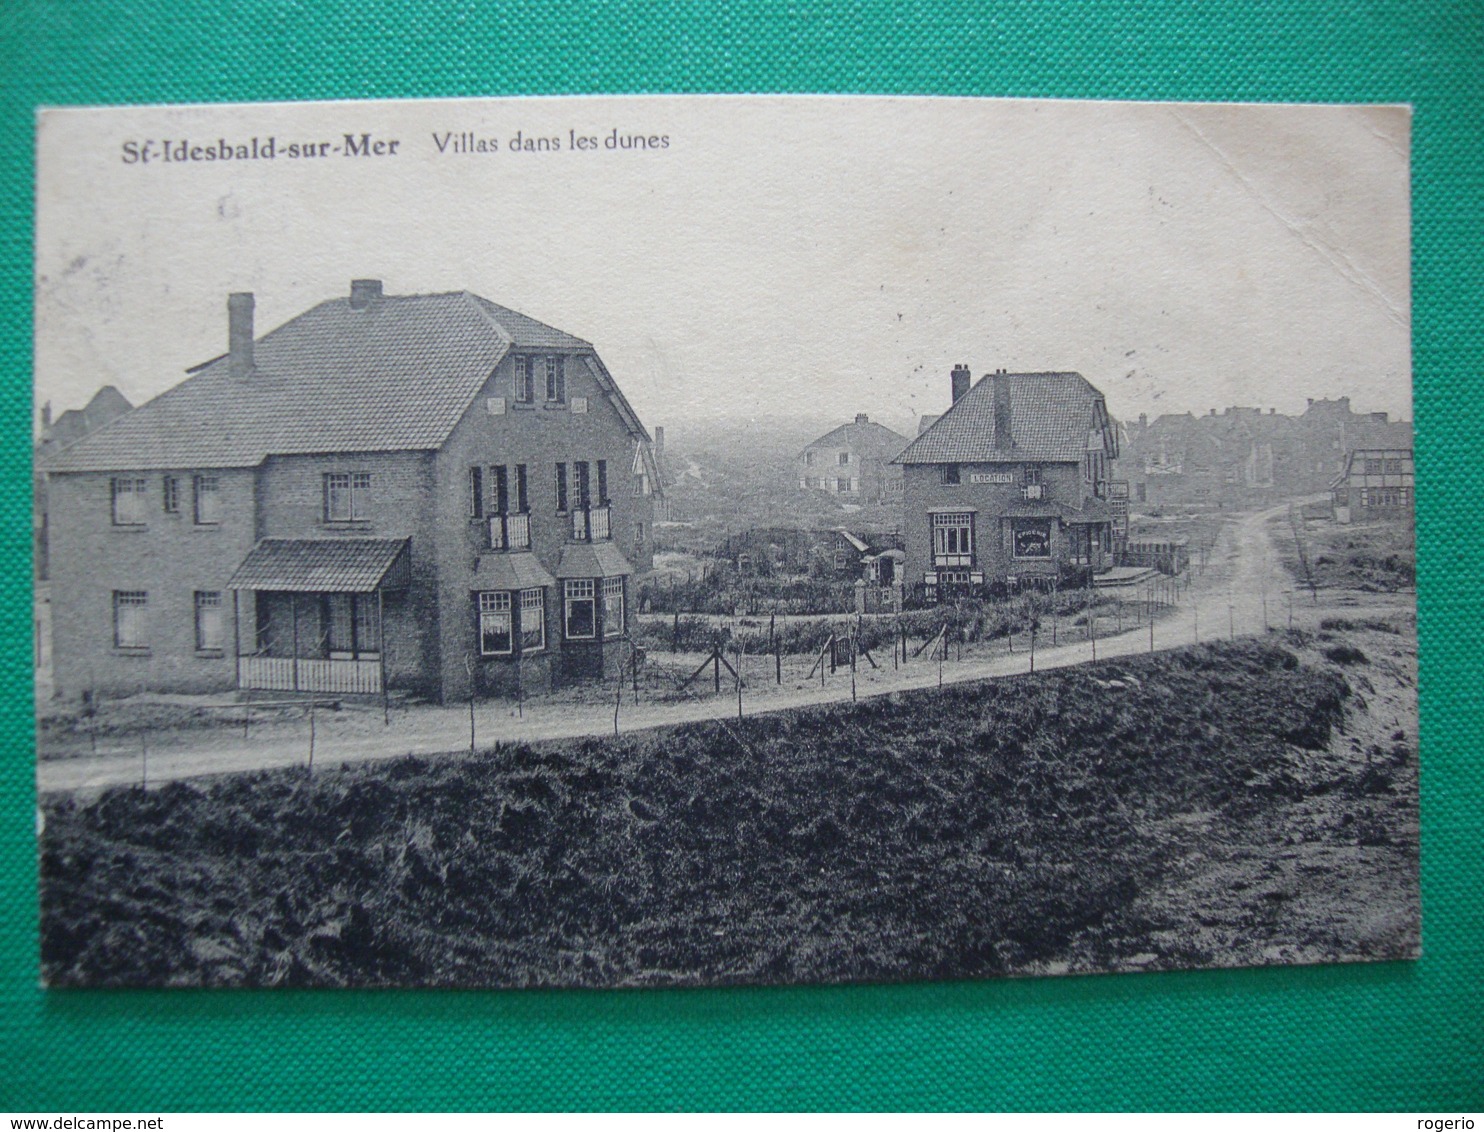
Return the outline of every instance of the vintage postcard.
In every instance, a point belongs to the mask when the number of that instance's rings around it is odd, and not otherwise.
[[[641,97],[48,109],[37,116],[35,643],[42,978],[50,985],[622,986],[907,980],[1411,958],[1419,954],[1418,779],[1409,269],[1409,112],[1406,107],[1142,104],[914,98]]]

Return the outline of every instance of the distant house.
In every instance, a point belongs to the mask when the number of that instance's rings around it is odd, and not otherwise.
[[[904,582],[930,601],[991,586],[1036,584],[1088,576],[1113,566],[1115,520],[1113,467],[1119,451],[1116,428],[1108,415],[1103,394],[1079,374],[1068,372],[1020,373],[995,372],[972,384],[967,366],[956,366],[951,377],[952,406],[896,458],[904,468]]]
[[[1323,492],[1342,470],[1348,452],[1355,448],[1395,448],[1412,446],[1410,423],[1391,420],[1386,412],[1354,413],[1348,396],[1330,400],[1310,399],[1304,413],[1296,417],[1251,407],[1233,406],[1198,416],[1192,413],[1164,414],[1151,421],[1145,414],[1125,425],[1122,465],[1136,506],[1230,509],[1268,505],[1280,499]]]
[[[1361,522],[1376,518],[1410,517],[1414,513],[1415,473],[1412,449],[1387,449],[1357,449],[1349,453],[1342,472],[1330,485],[1331,498],[1336,519],[1342,523]]]
[[[41,431],[34,450],[33,469],[33,659],[38,685],[49,693],[51,685],[52,643],[50,573],[50,509],[46,476],[41,466],[54,453],[95,431],[131,410],[133,406],[117,388],[106,384],[96,392],[83,409],[66,411],[53,420],[50,401],[41,408]]]
[[[809,444],[799,456],[801,489],[822,491],[855,502],[898,502],[901,498],[902,476],[900,467],[890,462],[907,444],[907,438],[869,419],[867,414],[859,413],[852,423],[840,426]]]
[[[85,407],[79,410],[67,410],[53,420],[50,401],[41,407],[41,431],[35,449],[33,467],[33,516],[34,552],[33,565],[36,581],[46,581],[49,571],[49,512],[46,479],[42,466],[53,454],[104,426],[131,410],[133,405],[114,385],[105,385],[96,392]]]
[[[379,280],[355,280],[348,294],[328,299],[260,338],[254,334],[252,294],[229,296],[228,352],[193,369],[183,382],[44,460],[51,511],[54,666],[60,693],[254,689],[352,694],[402,688],[445,700],[526,690],[614,672],[625,655],[631,576],[651,563],[653,499],[662,487],[647,433],[590,343],[472,294],[384,295]]]

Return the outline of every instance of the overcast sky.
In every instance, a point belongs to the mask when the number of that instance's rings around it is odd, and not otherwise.
[[[1403,109],[907,99],[645,98],[318,104],[55,112],[38,130],[37,397],[65,410],[112,382],[137,404],[181,380],[185,368],[225,350],[227,292],[255,291],[259,335],[368,275],[395,294],[467,289],[592,341],[647,425],[736,415],[842,417],[863,411],[898,427],[946,406],[949,369],[1078,370],[1101,388],[1118,417],[1244,404],[1301,412],[1308,397],[1351,395],[1357,408],[1411,417],[1408,158],[1409,114]],[[364,132],[400,142],[396,156],[126,165],[124,143],[338,140]],[[452,130],[498,141],[497,154],[440,155],[433,139]],[[601,142],[613,132],[669,138],[667,148],[608,151]],[[561,152],[509,152],[515,132],[561,139]],[[596,151],[571,152],[571,131],[600,140]]]

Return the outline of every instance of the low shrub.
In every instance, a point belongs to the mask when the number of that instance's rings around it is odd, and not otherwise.
[[[1019,971],[1105,939],[1138,892],[1162,885],[1168,818],[1183,813],[1253,814],[1302,793],[1288,744],[1323,745],[1340,719],[1348,689],[1339,673],[1302,668],[1288,651],[1249,640],[998,680],[622,737],[512,746],[471,758],[411,758],[309,775],[298,769],[106,793],[92,803],[47,799],[41,847],[43,973],[51,985],[607,985],[954,978]]]

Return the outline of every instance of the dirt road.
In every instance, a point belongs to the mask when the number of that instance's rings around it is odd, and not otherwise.
[[[1108,636],[1105,623],[1096,638],[1035,647],[1034,668],[1052,668],[1231,636],[1262,634],[1266,629],[1309,624],[1340,606],[1353,607],[1356,598],[1322,591],[1316,604],[1282,568],[1265,529],[1267,521],[1287,506],[1237,518],[1225,527],[1203,576],[1197,577],[1177,608],[1150,629],[1148,623]],[[225,773],[304,765],[308,756],[307,729],[264,728],[247,740],[224,729],[190,736],[188,744],[167,749],[45,761],[38,763],[38,792],[74,791]],[[408,709],[384,725],[380,712],[358,712],[320,720],[313,758],[318,765],[469,750],[470,718],[467,706]],[[474,726],[477,745],[614,734],[614,705],[553,703],[527,702],[519,716],[508,702],[476,704]],[[936,662],[922,658],[899,667],[857,672],[854,694],[864,696],[1027,672],[1033,661],[1023,639],[1017,652]],[[734,686],[714,696],[703,680],[694,700],[635,704],[626,695],[617,713],[620,732],[688,722],[735,719],[739,707]],[[744,687],[742,709],[746,715],[851,699],[853,683],[848,673],[836,673],[821,687],[814,681],[770,689],[751,703]],[[1405,599],[1373,599],[1367,605],[1410,608]]]

